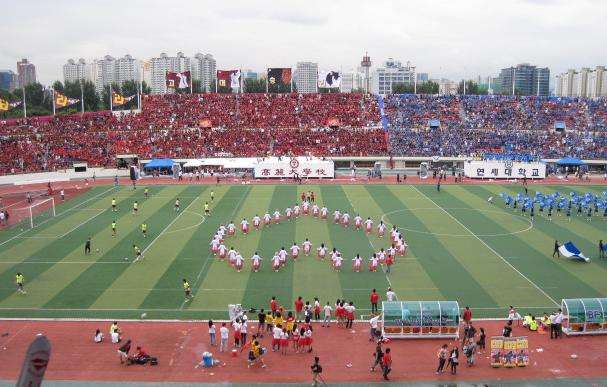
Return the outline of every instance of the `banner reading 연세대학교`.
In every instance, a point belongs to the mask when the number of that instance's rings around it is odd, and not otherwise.
[[[464,175],[469,178],[488,179],[521,179],[525,177],[529,179],[542,179],[546,177],[546,164],[539,162],[514,162],[499,160],[472,160],[464,162]]]
[[[518,337],[507,337],[497,336],[491,338],[490,347],[491,345],[491,358],[490,362],[491,366],[495,368],[504,367],[508,368],[519,367],[526,367],[529,363],[529,351],[528,340],[526,336]]]

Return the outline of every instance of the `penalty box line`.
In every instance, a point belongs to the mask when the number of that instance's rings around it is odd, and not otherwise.
[[[552,302],[557,306],[561,305],[555,301],[550,295],[534,282],[524,274],[515,267],[500,254],[460,221],[450,213],[421,191],[415,186],[410,186],[415,190],[422,196],[431,202],[467,231],[474,237],[490,250],[493,254],[504,262],[508,266],[526,280],[536,289],[540,291],[546,298]]]

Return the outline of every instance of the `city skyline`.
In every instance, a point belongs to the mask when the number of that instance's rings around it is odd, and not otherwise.
[[[180,51],[192,56],[196,52],[209,52],[217,59],[217,68],[249,68],[260,70],[266,67],[295,67],[298,61],[318,62],[320,68],[332,67],[346,71],[356,67],[367,50],[375,66],[390,57],[406,62],[411,61],[421,71],[429,73],[435,78],[459,79],[499,73],[500,69],[518,63],[528,62],[551,69],[554,75],[570,69],[599,65],[607,62],[605,54],[593,46],[586,37],[607,35],[607,27],[600,20],[607,10],[607,3],[593,0],[583,0],[573,4],[560,0],[515,0],[507,7],[478,0],[444,1],[413,1],[405,3],[386,1],[356,4],[340,1],[329,3],[314,1],[281,7],[270,1],[215,3],[185,1],[181,9],[167,8],[165,3],[136,1],[125,3],[112,0],[100,5],[68,0],[51,3],[36,0],[25,3],[17,3],[5,10],[5,21],[0,27],[5,36],[19,36],[19,39],[7,40],[0,46],[0,68],[13,68],[15,61],[25,57],[37,66],[38,78],[45,85],[62,78],[62,65],[70,58],[98,59],[107,54],[118,57],[128,54],[141,60],[152,58],[160,52],[174,53]]]

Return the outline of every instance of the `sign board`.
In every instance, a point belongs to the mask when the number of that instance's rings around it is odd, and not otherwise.
[[[295,177],[304,178],[334,178],[334,163],[333,161],[307,157],[295,157],[291,158],[287,157],[280,158],[275,157],[262,160],[254,167],[254,178],[291,178]]]
[[[464,175],[469,178],[488,179],[520,179],[524,177],[531,179],[542,179],[546,177],[546,164],[538,162],[516,162],[500,160],[473,160],[464,162]]]

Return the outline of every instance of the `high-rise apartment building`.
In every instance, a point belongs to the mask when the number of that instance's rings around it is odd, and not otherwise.
[[[556,76],[555,95],[563,97],[578,97],[597,98],[607,96],[607,72],[605,66],[597,66],[595,69],[583,68],[579,70],[571,69]]]
[[[294,78],[299,93],[316,93],[318,90],[318,63],[305,61],[303,62],[297,62],[296,69],[296,74]]]
[[[213,82],[216,81],[216,61],[211,54],[206,54],[198,53],[191,59],[192,73],[192,79],[200,81],[200,86],[201,90],[194,90],[194,92],[207,92],[214,91],[211,87]]]
[[[167,92],[166,83],[166,72],[178,72],[191,71],[191,58],[185,56],[182,52],[178,52],[176,56],[170,57],[165,53],[161,53],[159,57],[150,58],[151,84],[151,90],[153,94],[165,93]]]
[[[74,82],[88,80],[92,80],[92,65],[86,63],[85,59],[81,58],[77,62],[73,59],[69,59],[66,64],[63,65],[63,74],[64,82]]]
[[[23,87],[36,82],[36,70],[35,65],[29,62],[25,58],[18,62],[17,63],[17,79],[18,87],[22,88]]]
[[[115,58],[107,54],[105,57],[94,61],[92,65],[92,78],[97,91],[100,92],[106,86],[110,85],[111,83],[121,85],[126,81],[139,81],[141,76],[140,71],[140,62],[129,55],[119,58]]]

